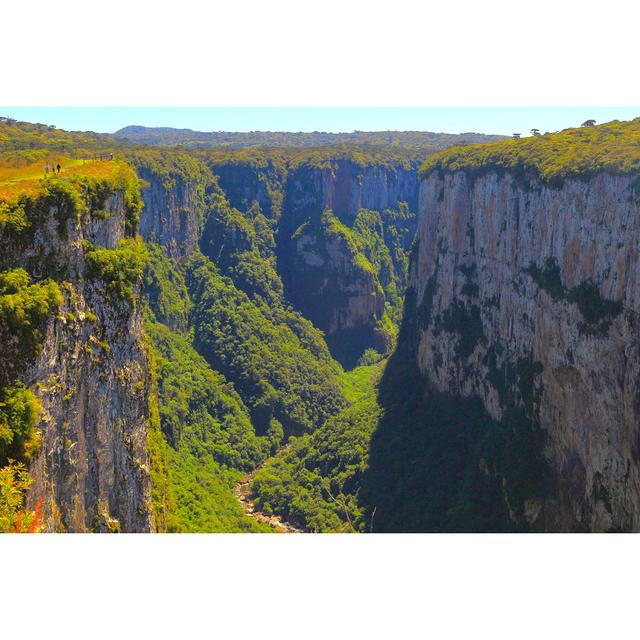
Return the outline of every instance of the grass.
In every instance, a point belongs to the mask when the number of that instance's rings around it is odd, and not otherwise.
[[[557,184],[568,178],[586,177],[602,171],[618,174],[636,173],[640,171],[640,117],[628,122],[615,121],[597,126],[567,129],[557,133],[549,133],[541,136],[466,147],[456,147],[446,150],[427,159],[420,169],[420,174],[423,178],[435,169],[449,172],[464,171],[479,173],[493,170],[504,171],[533,171],[545,182]]]
[[[44,157],[36,162],[21,166],[8,166],[0,164],[0,200],[11,201],[21,195],[38,196],[45,181],[45,174],[44,169],[45,163],[61,165],[61,174],[55,174],[55,179],[50,172],[46,180],[58,179],[74,181],[83,178],[99,179],[115,177],[122,169],[123,165],[117,161],[105,161],[78,159],[52,154]]]

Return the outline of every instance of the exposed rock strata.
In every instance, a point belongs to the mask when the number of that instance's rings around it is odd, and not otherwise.
[[[640,530],[640,321],[640,210],[631,177],[602,174],[583,180],[568,180],[560,187],[547,186],[532,176],[516,178],[509,174],[489,173],[479,176],[433,172],[421,183],[417,245],[410,270],[409,287],[417,292],[419,330],[414,349],[418,365],[428,384],[453,396],[478,397],[492,417],[499,420],[509,405],[521,406],[544,432],[544,456],[549,466],[552,483],[547,499],[527,503],[524,514],[529,523],[547,530]]]
[[[42,402],[40,422],[41,442],[29,467],[33,480],[27,499],[31,508],[42,498],[47,530],[76,532],[93,531],[148,531],[152,526],[150,511],[150,483],[147,454],[150,382],[147,355],[143,343],[140,282],[135,287],[135,303],[113,295],[100,280],[91,278],[86,269],[84,245],[87,240],[97,247],[112,249],[124,237],[127,212],[122,192],[114,191],[106,200],[103,212],[98,219],[89,212],[71,216],[61,227],[58,208],[54,205],[36,229],[29,229],[26,244],[19,243],[12,264],[26,268],[36,278],[54,275],[60,281],[64,302],[57,314],[50,316],[43,329],[40,353],[26,361],[15,361],[18,367],[12,372],[33,389]]]
[[[279,263],[286,294],[295,306],[325,332],[334,356],[349,366],[353,365],[354,355],[369,347],[384,351],[385,341],[379,324],[384,310],[384,293],[375,274],[361,262],[356,261],[356,253],[345,234],[327,234],[325,226],[319,221],[327,209],[347,227],[352,226],[358,212],[363,208],[379,211],[398,207],[400,202],[407,202],[410,210],[416,210],[418,190],[417,172],[415,167],[376,165],[362,167],[351,161],[336,161],[332,167],[322,168],[303,165],[290,172],[287,179],[282,217],[279,227]]]

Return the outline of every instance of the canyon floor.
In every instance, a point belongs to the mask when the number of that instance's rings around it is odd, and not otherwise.
[[[257,509],[251,495],[250,486],[252,480],[256,473],[270,461],[273,457],[266,460],[260,465],[241,479],[235,486],[233,492],[235,496],[246,515],[260,523],[269,525],[275,533],[304,533],[305,531],[275,514],[267,514]]]

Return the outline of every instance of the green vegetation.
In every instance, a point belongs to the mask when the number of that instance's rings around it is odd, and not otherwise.
[[[10,459],[24,461],[29,460],[38,444],[39,438],[36,427],[41,409],[41,403],[31,390],[26,387],[21,383],[15,383],[0,389],[0,467],[6,464]]]
[[[114,137],[109,135],[90,132],[70,132],[62,130],[50,125],[29,123],[18,121],[8,118],[0,118],[0,151],[6,152],[5,163],[10,161],[14,164],[28,164],[41,158],[46,151],[57,151],[62,153],[83,155],[90,150],[93,151],[97,149],[111,150],[120,145]]]
[[[162,431],[159,406],[157,355],[153,348],[149,336],[145,332],[145,349],[151,377],[151,393],[149,399],[149,417],[147,443],[147,448],[151,485],[151,509],[155,532],[168,533],[180,532],[181,526],[177,516],[177,508],[175,490],[175,478],[170,463],[170,447]],[[152,312],[147,309],[145,313],[145,326],[155,323]]]
[[[11,270],[0,272],[0,336],[6,332],[19,336],[21,345],[26,354],[31,355],[38,352],[43,323],[52,311],[60,307],[63,301],[61,290],[57,283],[48,279],[31,285],[29,274],[23,269],[19,268]]]
[[[547,258],[543,269],[532,263],[525,271],[536,283],[542,289],[556,300],[564,300],[577,306],[584,320],[579,327],[582,332],[597,335],[605,335],[612,322],[623,310],[622,302],[607,300],[603,298],[597,285],[592,282],[584,282],[569,290],[563,285],[559,266],[555,258]]]
[[[344,375],[344,391],[352,403],[336,416],[329,419],[314,433],[290,440],[289,446],[257,472],[251,486],[257,508],[267,513],[277,513],[311,531],[322,532],[350,532],[365,531],[369,528],[364,509],[359,503],[360,484],[368,462],[368,454],[371,436],[377,425],[381,411],[377,403],[375,387],[383,366],[381,362],[377,365],[357,368]]]
[[[310,133],[276,132],[200,132],[187,129],[175,129],[167,127],[157,128],[137,126],[130,126],[116,132],[115,137],[121,142],[141,143],[166,146],[181,145],[187,147],[224,147],[246,151],[240,147],[258,147],[268,151],[283,149],[292,154],[302,148],[347,146],[373,150],[383,153],[387,150],[410,150],[417,154],[424,154],[456,144],[473,144],[488,140],[501,140],[504,136],[488,136],[473,133],[449,134],[415,131],[411,132],[397,131],[334,133],[314,132]]]
[[[509,171],[518,174],[524,171],[532,171],[544,181],[558,185],[568,178],[587,177],[599,172],[634,174],[640,172],[640,118],[627,122],[615,121],[602,125],[569,129],[556,133],[516,140],[509,140],[490,144],[448,149],[427,159],[419,171],[422,178],[435,169],[452,172],[463,170],[475,174],[490,171]]]
[[[330,356],[320,333],[298,314],[286,308],[270,307],[258,298],[251,299],[228,278],[222,276],[213,264],[203,259],[196,259],[188,272],[188,284],[194,306],[193,321],[195,347],[211,365],[233,383],[250,410],[256,430],[261,434],[265,433],[272,417],[279,421],[287,434],[301,434],[318,426],[339,409],[343,401],[337,381],[341,369]]]
[[[212,370],[203,358],[194,351],[187,339],[171,331],[163,325],[147,318],[146,325],[148,334],[154,349],[155,364],[158,374],[159,411],[162,430],[170,444],[175,448],[188,436],[192,436],[191,448],[206,448],[206,453],[218,463],[241,470],[249,470],[265,457],[266,449],[264,441],[256,437],[246,408],[231,384],[226,381],[222,375]]]
[[[26,493],[32,481],[25,466],[20,463],[12,463],[0,468],[0,533],[35,533],[42,530],[42,502],[38,503],[34,511],[24,510],[24,504],[26,497]]]
[[[233,486],[245,472],[265,457],[269,443],[263,438],[256,438],[246,408],[231,385],[218,373],[214,372],[183,336],[172,331],[154,319],[148,310],[144,324],[150,340],[153,365],[156,377],[157,415],[160,431],[152,432],[155,469],[152,464],[155,512],[163,514],[159,519],[168,531],[203,532],[267,531],[245,516],[232,492]]]
[[[211,197],[209,215],[202,236],[200,244],[202,251],[223,273],[231,278],[236,286],[251,297],[260,296],[264,302],[272,306],[283,306],[283,285],[276,269],[274,224],[263,215],[259,206],[255,204],[244,214],[236,209],[232,209],[224,197],[217,194]]]
[[[415,221],[415,214],[409,213],[406,203],[401,203],[398,210],[386,210],[382,213],[361,209],[358,213],[353,225],[353,231],[355,243],[359,250],[368,260],[385,293],[385,306],[388,314],[394,325],[398,326],[401,320],[403,299],[407,273],[408,261],[406,249],[408,245],[407,237],[411,237],[413,230],[411,223]]]
[[[145,330],[148,338],[153,377],[149,446],[153,491],[152,500],[157,529],[161,531],[212,532],[259,531],[270,530],[246,517],[233,494],[233,486],[243,475],[265,457],[272,444],[268,438],[256,436],[246,407],[231,384],[219,373],[213,370],[192,346],[186,323],[192,305],[185,283],[184,269],[166,255],[160,246],[149,244],[149,258],[145,273],[145,291],[149,305],[145,311]]]
[[[101,280],[105,283],[108,292],[133,304],[135,303],[134,288],[142,276],[147,257],[146,247],[140,239],[122,239],[115,249],[94,249],[87,251],[86,256],[89,277]]]
[[[183,270],[173,260],[169,259],[162,247],[153,243],[147,243],[148,256],[147,265],[144,275],[144,288],[147,301],[156,319],[171,329],[183,332],[187,331],[191,304],[184,278]]]
[[[20,193],[16,198],[0,203],[0,230],[15,234],[21,233],[28,229],[41,223],[49,214],[52,209],[56,212],[59,233],[65,238],[68,220],[78,216],[82,211],[86,211],[86,206],[78,189],[71,183],[57,179],[51,179],[38,186],[34,193]]]

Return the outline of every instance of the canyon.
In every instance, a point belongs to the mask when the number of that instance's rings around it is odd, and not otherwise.
[[[265,531],[269,528],[312,531],[640,531],[640,353],[638,346],[640,289],[638,172],[632,142],[640,136],[638,120],[523,139],[418,151],[376,147],[264,148],[211,149],[189,133],[182,148],[164,149],[154,132],[148,148],[119,138],[116,161],[78,166],[78,176],[40,185],[41,192],[0,206],[0,234],[3,318],[0,390],[28,389],[39,406],[37,424],[24,454],[32,477],[26,505],[32,511],[41,500],[47,531]],[[53,288],[47,311],[34,316],[29,334],[16,332],[15,296],[30,296],[50,281]]]

